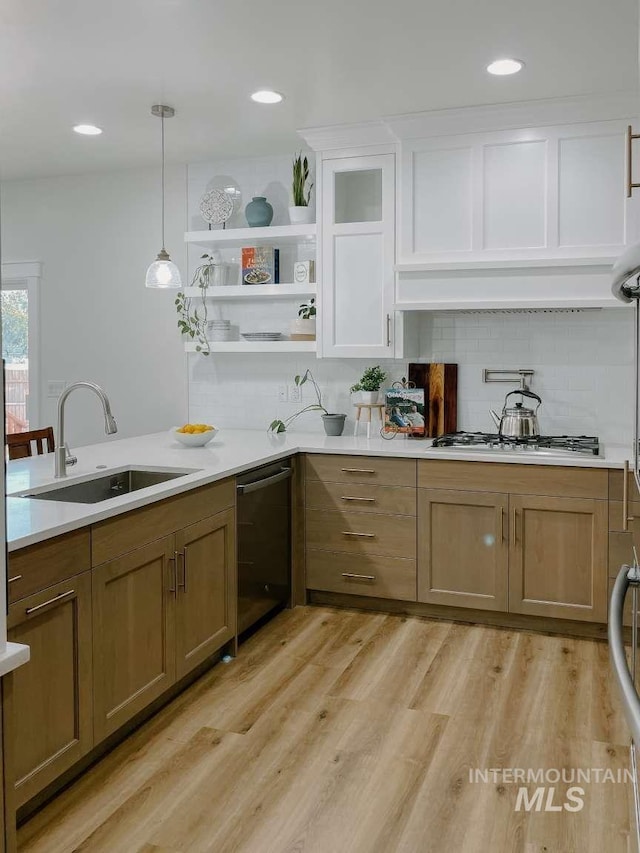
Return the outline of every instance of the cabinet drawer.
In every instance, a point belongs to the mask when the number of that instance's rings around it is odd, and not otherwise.
[[[417,490],[413,488],[386,486],[373,486],[365,483],[349,484],[315,481],[308,481],[306,485],[306,506],[313,509],[350,510],[366,513],[383,513],[415,516]]]
[[[310,455],[306,455],[306,480],[318,480],[326,482],[349,483],[363,483],[373,485],[381,485],[415,487],[416,483],[416,460],[363,456],[331,455]]]
[[[471,462],[452,460],[420,460],[418,464],[418,484],[419,488],[449,489],[565,497],[608,499],[608,473],[606,469],[584,468],[490,462]]]
[[[91,531],[92,553],[92,565],[95,566],[131,551],[235,505],[235,481],[230,478],[220,482],[205,486],[124,514],[92,526]]]
[[[89,569],[91,565],[90,535],[88,527],[8,554],[8,586],[10,603],[30,595]]]
[[[416,520],[412,517],[393,515],[378,515],[356,512],[337,512],[307,509],[306,514],[306,544],[308,549],[328,550],[348,553],[400,557],[416,559]]]
[[[306,586],[311,589],[399,600],[416,601],[416,593],[417,581],[415,560],[377,556],[353,556],[341,553],[309,550],[306,556]]]

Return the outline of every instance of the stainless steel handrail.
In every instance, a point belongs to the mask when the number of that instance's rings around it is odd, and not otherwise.
[[[632,734],[632,742],[630,746],[630,761],[632,770],[636,839],[636,850],[640,850],[640,799],[636,747],[640,742],[640,697],[636,688],[636,673],[638,630],[638,591],[640,584],[640,570],[636,559],[634,566],[623,565],[618,573],[611,596],[608,629],[608,635],[611,660],[615,679],[617,683],[625,717]],[[630,587],[632,591],[632,664],[630,670],[625,649],[623,620],[625,599]]]
[[[611,596],[608,629],[608,635],[611,661],[615,678],[619,689],[625,716],[635,742],[640,745],[640,699],[628,663],[625,649],[623,629],[623,611],[626,595],[630,586],[637,588],[640,583],[640,572],[634,567],[623,565],[618,573]],[[637,625],[637,612],[633,612],[633,618]]]

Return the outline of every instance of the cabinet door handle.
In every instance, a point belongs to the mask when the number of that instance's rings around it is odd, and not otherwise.
[[[640,139],[640,134],[634,134],[632,128],[629,124],[627,132],[627,198],[631,198],[633,189],[640,187],[640,183],[633,182],[633,141],[639,139]]]
[[[179,553],[179,557],[181,557],[182,565],[182,584],[178,579],[178,589],[181,587],[186,594],[187,590],[187,548],[186,544],[183,548],[182,552]]]
[[[507,539],[507,535],[505,527],[506,514],[505,513],[505,509],[502,505],[499,509],[499,514],[498,523],[500,526],[501,538],[504,543]]]
[[[347,473],[358,473],[375,474],[377,470],[373,469],[351,468],[342,468],[341,471]]]
[[[629,462],[625,460],[623,468],[623,501],[622,512],[623,516],[622,521],[622,530],[627,533],[629,529],[629,522],[635,521],[634,517],[629,515]]]
[[[375,538],[376,534],[370,533],[361,533],[346,531],[342,531],[343,535],[347,536],[363,538]]]
[[[173,556],[169,558],[169,562],[172,564],[171,569],[171,580],[172,586],[170,586],[168,591],[174,594],[174,596],[177,595],[177,568],[178,552],[174,550]]]
[[[21,575],[18,575],[8,578],[8,583],[11,583],[16,582],[21,579],[22,579],[23,576]]]
[[[66,592],[60,594],[38,605],[32,607],[26,608],[25,613],[26,615],[30,615],[47,607],[70,596],[75,594],[75,590],[72,589]]]
[[[375,576],[359,574],[346,572],[343,572],[342,575],[344,578],[353,579],[372,581],[376,580]]]
[[[387,313],[386,318],[387,343],[387,347],[390,347],[392,343],[391,336],[391,315]]]
[[[341,496],[342,501],[359,502],[376,502],[375,498],[368,497],[346,496]]]
[[[514,543],[518,542],[520,537],[518,531],[519,517],[520,515],[519,510],[514,508],[513,513],[513,525]]]

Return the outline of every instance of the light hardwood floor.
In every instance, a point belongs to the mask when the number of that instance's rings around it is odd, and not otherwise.
[[[372,613],[302,607],[283,613],[240,648],[239,657],[229,665],[219,664],[19,830],[21,852],[101,851],[105,853],[381,853],[617,853],[629,850],[630,785],[608,783],[587,785],[584,809],[578,813],[514,811],[518,784],[471,784],[468,768],[625,768],[628,761],[627,734],[610,679],[607,646],[602,643]]]

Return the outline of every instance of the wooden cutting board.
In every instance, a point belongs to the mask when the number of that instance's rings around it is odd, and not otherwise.
[[[414,383],[417,388],[424,388],[426,405],[425,420],[427,437],[434,437],[457,431],[457,376],[458,368],[457,364],[433,363],[409,363],[408,380]]]

